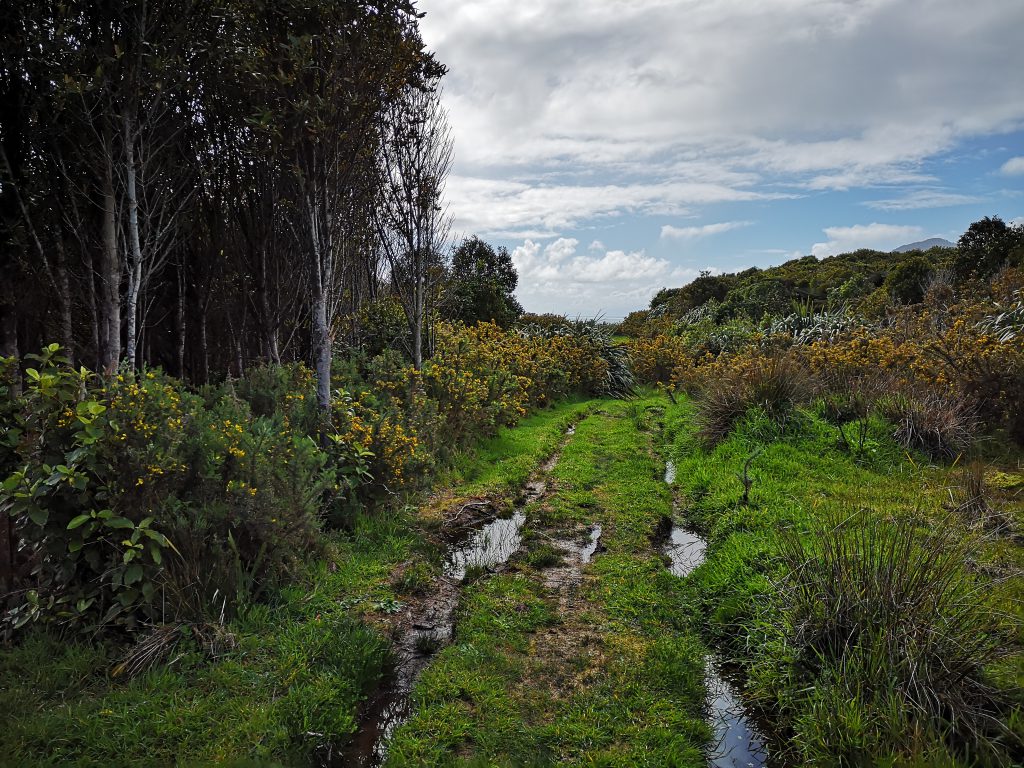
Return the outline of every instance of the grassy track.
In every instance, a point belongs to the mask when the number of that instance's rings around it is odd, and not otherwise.
[[[662,517],[671,514],[671,496],[661,477],[664,465],[651,453],[650,410],[664,407],[657,399],[607,403],[580,424],[554,469],[547,496],[527,512],[527,547],[507,571],[469,584],[457,621],[455,643],[442,651],[423,677],[417,691],[418,713],[396,736],[388,765],[502,765],[703,766],[702,748],[711,734],[703,719],[703,645],[686,628],[687,618],[674,593],[677,587],[653,548],[651,537]],[[600,524],[602,550],[583,570],[578,584],[562,584],[550,574],[557,566],[557,539],[585,539],[587,527]]]
[[[804,665],[803,649],[787,644],[786,601],[779,598],[792,577],[782,551],[788,536],[813,549],[814,533],[846,519],[863,531],[910,522],[908,530],[925,547],[929,535],[949,533],[950,552],[965,556],[947,590],[963,582],[998,612],[1021,617],[1023,550],[1010,534],[985,531],[949,511],[962,494],[962,467],[932,466],[924,457],[907,455],[891,440],[892,425],[873,421],[865,454],[855,457],[837,448],[838,431],[811,412],[799,412],[784,431],[756,415],[749,415],[728,438],[712,450],[702,447],[695,439],[693,407],[685,401],[666,410],[664,454],[678,463],[677,488],[688,522],[708,538],[707,560],[685,584],[679,599],[690,604],[701,635],[745,670],[751,696],[768,710],[791,747],[790,763],[824,765],[1019,765],[1024,672],[1019,621],[1008,621],[1010,656],[983,671],[984,679],[1003,692],[1002,723],[975,743],[938,721],[917,715],[895,684],[898,671],[880,661],[874,670],[860,665],[871,649],[851,648],[843,664],[827,659],[814,674]],[[1024,477],[1021,454],[995,450],[990,444],[986,474],[991,504],[1008,516],[1015,531],[1024,524]],[[743,464],[752,456],[750,504],[741,504]],[[898,611],[890,629],[897,639],[913,631]],[[928,617],[930,630],[957,632],[938,614]],[[951,660],[930,658],[922,650],[919,662],[942,666]],[[993,627],[980,624],[973,632],[987,632]],[[881,605],[872,620],[882,622]],[[970,638],[952,636],[954,644]]]
[[[647,395],[635,400],[570,403],[532,417],[454,461],[435,494],[419,510],[363,516],[352,533],[334,535],[327,555],[269,606],[253,607],[226,625],[235,644],[222,644],[213,660],[193,642],[183,644],[181,658],[129,682],[109,679],[120,649],[62,641],[42,631],[0,654],[0,765],[158,765],[250,760],[305,764],[326,736],[335,742],[354,729],[360,700],[375,686],[388,662],[387,644],[373,626],[408,597],[395,573],[416,573],[426,584],[438,570],[438,554],[422,531],[436,523],[438,513],[463,499],[482,496],[508,503],[538,465],[558,448],[570,423],[580,421],[548,477],[547,493],[528,508],[523,549],[498,574],[471,573],[463,588],[453,643],[439,652],[416,686],[416,712],[392,740],[388,766],[476,765],[701,766],[712,731],[706,722],[705,657],[710,647],[741,667],[751,699],[769,713],[791,748],[792,764],[927,766],[1007,765],[1021,759],[1023,661],[1019,651],[984,670],[986,681],[1003,693],[1002,727],[970,746],[894,699],[892,681],[852,664],[809,672],[785,637],[787,605],[780,590],[790,576],[785,541],[810,541],[839,514],[875,527],[909,519],[923,533],[951,526],[969,546],[964,578],[1008,615],[1021,616],[1021,547],[1006,532],[982,535],[948,512],[961,469],[933,466],[896,448],[883,421],[872,422],[864,453],[855,457],[837,447],[837,431],[812,412],[800,412],[784,430],[753,414],[713,450],[696,443],[692,405]],[[707,560],[686,580],[670,576],[651,538],[664,518],[673,514],[673,489],[681,515],[708,539]],[[1024,477],[1019,456],[989,449],[986,477],[991,500],[1019,531],[1024,527]],[[600,550],[583,564],[579,548],[600,525]],[[675,489],[663,483],[664,458],[677,464]],[[743,466],[749,458],[750,504],[741,504]]]

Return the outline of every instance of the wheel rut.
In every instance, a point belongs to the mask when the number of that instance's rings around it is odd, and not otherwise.
[[[319,764],[326,767],[378,768],[386,762],[389,743],[395,730],[413,715],[412,692],[416,681],[438,651],[453,640],[455,616],[462,590],[463,581],[470,569],[482,569],[492,573],[502,570],[522,545],[522,531],[527,519],[526,509],[548,494],[551,473],[577,427],[573,422],[551,456],[540,463],[515,496],[512,516],[504,517],[497,515],[507,499],[475,498],[455,505],[441,515],[441,544],[444,551],[442,573],[427,594],[410,601],[403,610],[389,621],[388,631],[394,642],[395,661],[391,674],[364,706],[356,734],[344,748],[331,751]],[[585,546],[581,546],[575,559],[582,561]]]

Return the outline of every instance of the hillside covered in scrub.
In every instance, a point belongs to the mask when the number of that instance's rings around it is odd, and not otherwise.
[[[874,319],[882,316],[891,306],[920,304],[932,288],[931,299],[947,297],[946,289],[978,287],[976,281],[986,282],[1002,269],[1024,266],[1024,225],[1009,226],[998,217],[987,217],[971,225],[954,248],[936,247],[926,250],[884,252],[865,249],[823,258],[807,256],[765,269],[752,268],[736,273],[715,275],[707,272],[681,288],[663,289],[652,298],[649,309],[632,313],[621,325],[622,334],[643,334],[645,321],[667,318],[677,320],[702,307],[719,322],[738,319],[758,322],[765,317],[783,317],[797,310],[806,313],[818,309],[844,307]]]

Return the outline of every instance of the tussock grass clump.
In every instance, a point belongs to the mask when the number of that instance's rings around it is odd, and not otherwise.
[[[750,408],[759,407],[768,419],[783,426],[795,407],[808,397],[811,388],[805,370],[787,356],[738,358],[732,365],[718,365],[713,375],[707,376],[697,396],[699,435],[706,444],[713,445],[724,439]]]
[[[943,740],[954,749],[975,753],[995,750],[994,743],[1006,735],[1000,722],[1009,705],[1003,693],[986,681],[984,669],[1008,655],[1009,619],[994,607],[991,586],[978,583],[965,565],[972,546],[960,527],[948,524],[932,526],[926,533],[912,521],[882,522],[861,511],[843,519],[834,517],[808,537],[784,536],[783,555],[791,573],[782,589],[781,633],[794,654],[793,670],[811,700],[797,726],[807,749],[854,763],[880,752],[915,754],[923,744]],[[849,702],[849,717],[823,716],[837,701]]]
[[[953,512],[968,526],[996,533],[1007,533],[1012,530],[1010,517],[994,505],[991,490],[986,482],[984,462],[976,459],[970,462],[960,471],[957,485],[950,491]]]
[[[547,543],[543,543],[529,551],[525,558],[525,562],[534,569],[539,570],[560,566],[564,564],[566,552],[561,548]]]
[[[953,459],[968,450],[975,441],[979,425],[974,409],[963,398],[929,393],[914,395],[900,393],[888,399],[884,407],[885,415],[896,424],[895,439],[906,449],[920,450],[934,459]]]

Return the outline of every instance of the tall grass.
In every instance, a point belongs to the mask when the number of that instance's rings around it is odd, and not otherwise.
[[[882,411],[896,426],[894,437],[904,448],[922,451],[934,459],[953,459],[965,452],[972,446],[977,437],[979,423],[975,410],[961,397],[926,392],[916,394],[898,393],[884,400]]]
[[[707,444],[713,445],[724,439],[750,408],[759,407],[769,419],[779,424],[784,424],[796,406],[805,400],[809,392],[809,382],[805,371],[788,357],[776,356],[749,361],[745,364],[724,369],[718,377],[706,379],[697,396],[699,437]]]
[[[794,673],[812,700],[809,710],[818,715],[803,718],[797,729],[812,752],[817,748],[840,763],[855,764],[882,746],[888,751],[914,755],[923,743],[938,737],[961,753],[998,752],[993,745],[1007,734],[1000,723],[1009,705],[1006,695],[986,680],[986,667],[1008,656],[1011,620],[995,608],[991,583],[981,585],[965,565],[971,553],[971,540],[958,525],[942,524],[923,531],[913,520],[881,521],[862,511],[842,519],[835,517],[807,537],[783,536],[783,556],[790,573],[781,590],[782,612],[774,619],[792,653]],[[856,728],[837,711],[823,715],[839,701],[851,702]]]

